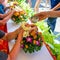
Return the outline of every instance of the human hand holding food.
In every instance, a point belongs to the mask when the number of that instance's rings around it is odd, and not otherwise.
[[[48,17],[48,12],[42,12],[38,13],[31,17],[31,21],[34,22],[40,21]]]

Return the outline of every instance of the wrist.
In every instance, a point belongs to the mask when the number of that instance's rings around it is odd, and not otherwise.
[[[50,13],[51,15],[50,11],[47,11],[46,13],[46,17],[50,17]]]

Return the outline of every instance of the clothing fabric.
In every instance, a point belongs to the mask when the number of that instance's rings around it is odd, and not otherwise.
[[[8,41],[7,40],[0,40],[0,51],[3,51],[7,53],[9,53]],[[0,30],[2,30],[2,31],[7,32],[7,24],[4,25],[0,25]],[[4,14],[5,12],[4,12],[4,6],[2,4],[0,4],[0,14]],[[3,35],[1,36],[2,39]],[[1,17],[0,20],[1,20]],[[2,33],[3,34],[3,33]],[[1,35],[1,34],[0,34]]]
[[[0,13],[2,14],[6,13],[4,11],[4,7],[1,3],[0,6]]]
[[[56,23],[56,19],[58,18],[48,18],[47,23],[51,30],[54,31]],[[51,4],[51,8],[54,8],[60,1],[60,0],[50,0]],[[59,8],[58,10],[60,10]]]
[[[0,51],[6,52],[8,55],[9,51],[8,45],[7,41],[3,40],[0,40]]]
[[[51,2],[51,8],[54,8],[60,1],[60,0],[50,0]]]
[[[32,8],[34,8],[36,1],[37,0],[31,0],[32,6]]]
[[[0,30],[5,31],[3,32],[7,32],[7,24],[3,25],[0,25]]]
[[[5,31],[4,33],[1,29],[0,31],[0,37],[1,39],[4,35],[5,37]]]
[[[7,60],[8,56],[8,54],[6,52],[0,51],[0,60]]]

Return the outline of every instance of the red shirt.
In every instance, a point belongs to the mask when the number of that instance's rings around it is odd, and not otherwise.
[[[4,40],[0,40],[0,50],[5,51],[7,53],[9,53],[8,42],[9,41]],[[2,25],[1,27],[0,25],[0,30],[5,31],[3,32],[7,32],[7,25]]]

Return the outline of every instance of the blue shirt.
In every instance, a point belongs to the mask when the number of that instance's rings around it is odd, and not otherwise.
[[[4,14],[4,7],[1,3],[0,6],[0,14]]]
[[[51,2],[51,8],[54,8],[60,1],[60,0],[50,0]]]

